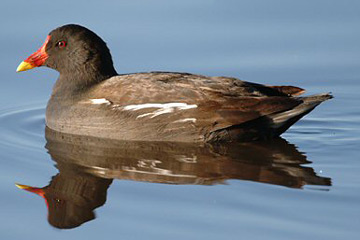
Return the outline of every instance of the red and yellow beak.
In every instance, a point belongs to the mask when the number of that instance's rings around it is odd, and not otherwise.
[[[18,188],[34,193],[40,196],[44,197],[45,192],[44,191],[42,188],[38,188],[32,187],[25,185],[19,184],[15,184]]]
[[[45,50],[48,43],[50,39],[50,36],[47,36],[46,40],[42,46],[34,53],[22,62],[20,64],[17,68],[16,72],[24,71],[37,67],[44,65],[45,62],[48,57],[48,55]]]

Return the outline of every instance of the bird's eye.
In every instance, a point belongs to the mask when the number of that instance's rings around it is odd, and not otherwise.
[[[64,41],[61,41],[57,42],[56,46],[57,44],[57,47],[62,48],[66,47],[66,42]]]

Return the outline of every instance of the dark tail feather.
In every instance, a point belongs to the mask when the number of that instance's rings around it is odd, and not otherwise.
[[[297,98],[304,102],[294,108],[290,110],[279,113],[272,114],[268,116],[272,120],[271,127],[273,130],[273,136],[279,136],[284,132],[292,125],[304,116],[310,112],[317,106],[324,101],[325,101],[334,97],[329,93],[320,94],[304,97]]]
[[[293,86],[267,86],[273,89],[275,89],[280,92],[287,95],[292,96],[298,96],[303,94],[304,92],[305,94],[305,90],[301,88]]]
[[[282,112],[280,112],[265,116],[250,121],[224,129],[222,129],[212,132],[208,139],[209,142],[228,141],[245,141],[264,140],[269,139],[280,136],[284,132],[292,125],[304,116],[310,112],[317,106],[324,101],[325,101],[334,97],[329,93],[314,95],[306,97],[296,97],[303,102],[292,109]]]

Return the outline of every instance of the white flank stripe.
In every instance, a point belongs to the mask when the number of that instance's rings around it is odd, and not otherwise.
[[[90,99],[91,103],[94,104],[104,104],[108,105],[112,103],[111,102],[104,98],[100,98],[102,99]]]
[[[124,109],[125,110],[132,110],[134,111],[147,108],[178,108],[179,110],[183,110],[187,109],[196,108],[197,106],[196,104],[178,103],[163,103],[165,104],[157,103],[145,103],[147,104],[129,105],[125,106]]]
[[[198,108],[196,104],[178,103],[163,103],[165,104],[157,103],[145,103],[147,104],[129,105],[123,107],[123,110],[131,111],[135,111],[150,108],[158,108],[157,110],[147,113],[142,114],[136,117],[138,118],[142,118],[148,116],[150,116],[150,118],[153,118],[160,115],[173,112],[176,110],[185,110],[194,108]]]
[[[182,119],[174,121],[174,123],[180,123],[187,122],[191,122],[195,123],[197,119],[195,118],[186,118]]]

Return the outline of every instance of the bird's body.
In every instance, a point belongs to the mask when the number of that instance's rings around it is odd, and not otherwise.
[[[330,94],[325,94],[306,97],[297,97],[305,91],[300,88],[289,86],[268,86],[242,81],[236,78],[220,77],[210,77],[185,73],[161,72],[138,73],[118,75],[113,67],[110,53],[105,44],[98,36],[89,30],[77,25],[66,25],[51,32],[42,51],[46,52],[46,58],[39,66],[46,65],[59,71],[60,75],[55,86],[47,107],[46,118],[46,124],[51,129],[67,133],[125,140],[156,141],[198,142],[225,141],[245,141],[271,138],[278,136],[286,130],[295,122],[313,109],[324,100],[331,98]],[[35,62],[29,57],[28,62]],[[66,44],[61,48],[59,43]]]

